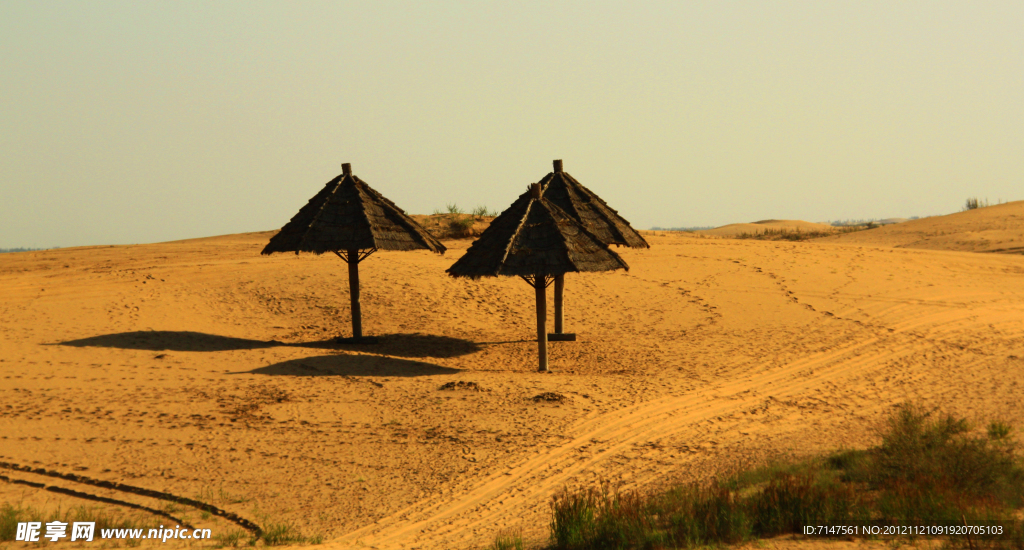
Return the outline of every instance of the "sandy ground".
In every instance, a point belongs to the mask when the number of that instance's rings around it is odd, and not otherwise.
[[[376,346],[333,345],[333,336],[350,333],[346,265],[334,256],[258,255],[270,232],[149,245],[81,248],[0,255],[0,461],[108,480],[196,498],[253,520],[291,523],[307,535],[323,534],[326,548],[485,548],[500,528],[519,528],[535,544],[545,541],[551,495],[564,487],[607,480],[626,489],[703,478],[737,464],[875,443],[873,428],[895,404],[912,401],[979,420],[1024,418],[1024,256],[925,250],[868,244],[705,239],[679,233],[647,234],[651,250],[618,249],[631,271],[566,276],[566,325],[580,341],[550,344],[551,374],[537,374],[533,290],[519,279],[452,280],[443,273],[470,243],[450,240],[445,257],[422,252],[377,252],[361,265],[364,332],[382,337]],[[83,502],[24,485],[0,483],[0,502],[69,507]],[[55,485],[159,508],[167,503],[70,481],[0,469],[9,478]],[[171,509],[180,517],[225,533],[232,525],[188,510]],[[790,537],[769,542],[774,549],[809,543]],[[547,391],[565,396],[562,403],[533,400]],[[861,542],[812,543],[821,548],[851,548]]]

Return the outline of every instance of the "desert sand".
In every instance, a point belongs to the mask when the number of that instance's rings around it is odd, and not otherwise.
[[[911,401],[981,421],[1000,417],[1021,428],[1024,403],[1024,256],[973,252],[1021,246],[1021,202],[945,217],[922,220],[811,242],[709,239],[673,232],[646,233],[651,250],[618,249],[630,271],[566,276],[566,326],[580,341],[549,344],[551,374],[536,374],[533,290],[518,279],[453,280],[443,273],[471,243],[452,239],[445,257],[423,252],[378,252],[361,264],[363,330],[382,339],[374,346],[341,346],[330,340],[350,332],[345,264],[332,255],[259,255],[271,232],[132,246],[99,246],[0,255],[0,461],[128,484],[202,500],[256,522],[289,522],[308,536],[323,534],[325,548],[474,548],[487,546],[500,528],[520,528],[528,542],[545,542],[550,498],[559,489],[606,480],[626,490],[701,479],[739,464],[874,444],[876,426],[894,405]],[[162,501],[71,481],[2,468],[0,475],[166,509]],[[21,484],[0,483],[0,502],[65,507],[85,502]],[[235,529],[230,523],[179,507],[171,512],[220,533]],[[851,548],[862,543],[828,542],[825,547]],[[549,393],[561,395],[562,402],[534,398]],[[772,541],[778,549],[801,543]]]

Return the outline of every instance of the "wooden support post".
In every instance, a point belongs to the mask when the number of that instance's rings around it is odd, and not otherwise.
[[[342,166],[343,174],[345,176],[350,176],[352,173],[351,168],[351,164],[349,163],[344,163],[340,166]]]
[[[347,252],[350,289],[351,308],[353,340],[358,340],[362,338],[361,321],[361,315],[359,299],[359,276],[358,271],[359,257],[359,253],[358,249],[349,249]]]
[[[547,347],[546,316],[546,295],[545,276],[538,274],[534,280],[534,285],[536,293],[537,327],[539,367],[539,372],[548,372]]]
[[[557,274],[554,279],[554,333],[563,333],[563,302],[564,280],[564,274]]]
[[[554,160],[553,163],[553,170],[555,173],[559,173],[563,172],[563,167],[562,160]]]
[[[548,335],[548,341],[576,341],[576,333],[567,333],[563,331],[563,306],[564,284],[564,274],[555,275],[554,282],[554,332]]]

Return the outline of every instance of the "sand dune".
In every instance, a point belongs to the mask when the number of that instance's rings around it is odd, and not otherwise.
[[[1017,201],[943,216],[938,216],[915,220],[865,231],[822,238],[817,241],[904,248],[974,252],[988,252],[1018,254],[1024,253],[1024,201]]]
[[[258,255],[269,234],[258,233],[148,245],[79,248],[0,255],[0,460],[199,498],[246,518],[292,522],[308,535],[323,533],[327,548],[469,548],[487,545],[500,528],[521,527],[532,541],[545,538],[549,498],[559,488],[609,479],[629,488],[704,477],[738,461],[872,444],[872,426],[895,404],[911,400],[973,418],[1024,419],[1024,323],[1024,257],[909,249],[942,219],[928,219],[809,243],[706,239],[673,232],[648,235],[651,250],[618,249],[632,269],[627,273],[568,275],[565,322],[581,341],[550,344],[551,374],[536,374],[532,289],[518,279],[452,280],[443,271],[464,252],[470,241],[450,241],[444,258],[424,252],[378,252],[361,265],[364,332],[383,337],[375,347],[340,346],[330,339],[349,330],[346,266],[334,256]],[[945,217],[950,232],[983,234],[1014,229],[972,229],[980,219],[1014,228],[1022,202]],[[5,470],[4,475],[159,507],[167,503],[36,474]],[[78,503],[25,485],[0,484],[6,502]],[[191,522],[227,532],[233,525],[183,510]],[[533,399],[549,391],[564,396],[562,403]],[[896,248],[878,247],[878,236],[890,235]]]
[[[451,215],[447,214],[435,214],[431,215],[410,215],[413,219],[435,237],[440,239],[473,237],[481,234],[490,224],[494,217],[490,216],[475,216],[468,214]],[[453,221],[460,221],[462,225],[457,224],[453,225]]]
[[[799,231],[803,232],[818,231],[830,231],[834,229],[831,225],[797,220],[764,220],[759,222],[730,224],[712,229],[695,231],[696,234],[731,237],[743,234],[756,234],[768,231]]]

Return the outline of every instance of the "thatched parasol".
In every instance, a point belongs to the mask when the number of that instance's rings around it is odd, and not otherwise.
[[[377,250],[407,250],[426,249],[441,254],[447,249],[443,245],[393,203],[351,173],[351,165],[345,162],[342,166],[343,173],[329,182],[274,236],[263,250],[262,255],[277,252],[311,252],[317,254],[332,252],[348,263],[353,335],[351,339],[339,339],[346,342],[362,343],[371,341],[362,337],[359,292],[358,264]]]
[[[629,223],[599,197],[580,183],[563,169],[561,160],[553,160],[553,172],[548,174],[540,181],[545,199],[557,205],[607,245],[622,245],[634,248],[650,248],[645,240]],[[554,281],[554,333],[548,335],[551,341],[575,341],[577,335],[563,332],[563,303],[564,275],[557,275]]]
[[[451,277],[519,276],[535,289],[537,310],[537,330],[540,371],[547,371],[546,288],[555,278],[567,272],[602,271],[628,269],[628,265],[595,235],[585,228],[555,204],[542,197],[541,185],[535,182],[527,194],[522,196],[496,218],[460,259],[447,270]]]

